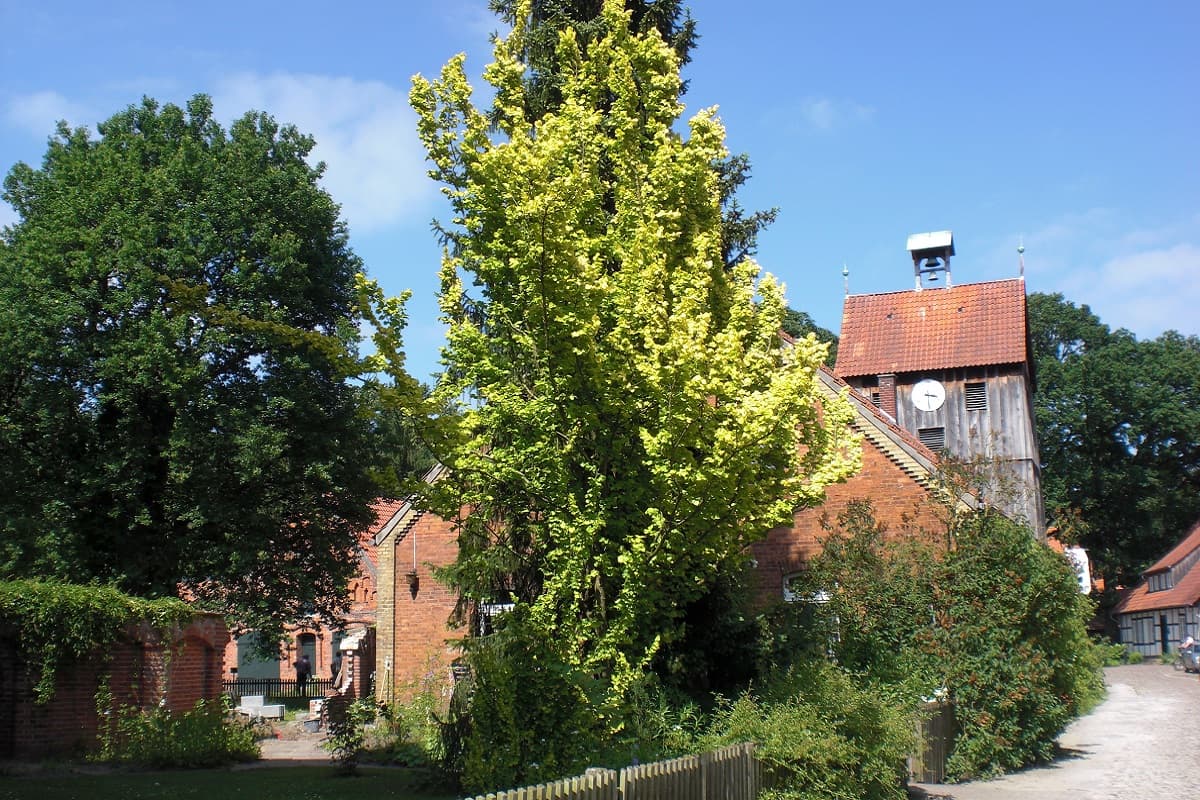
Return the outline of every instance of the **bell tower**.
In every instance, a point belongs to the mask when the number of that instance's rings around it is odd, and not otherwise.
[[[951,230],[914,234],[906,241],[914,272],[914,290],[846,296],[835,373],[930,449],[979,466],[989,475],[983,498],[1012,517],[1027,521],[1037,536],[1044,537],[1045,523],[1040,487],[1040,463],[1032,410],[1034,378],[1028,339],[1024,278],[952,285],[950,264],[957,251]]]
[[[919,292],[922,288],[931,287],[939,281],[939,273],[944,274],[944,287],[951,287],[950,257],[956,254],[952,231],[938,231],[927,233],[915,234],[908,237],[907,248],[912,258],[915,278],[915,289]]]

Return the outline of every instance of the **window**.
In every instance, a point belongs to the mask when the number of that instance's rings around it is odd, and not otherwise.
[[[881,394],[878,390],[874,390],[869,393],[870,400],[873,405],[878,408],[882,408]]]
[[[827,656],[833,659],[836,646],[840,639],[840,618],[835,614],[830,614],[828,609],[822,610],[832,599],[829,593],[823,589],[810,590],[806,587],[805,572],[797,572],[783,577],[783,595],[785,602],[797,604],[805,609],[804,616],[817,624],[817,628],[825,628]]]
[[[794,573],[783,578],[783,599],[787,602],[799,602],[802,598],[798,588],[800,583],[798,580],[803,573]],[[793,587],[793,581],[796,581],[796,587]]]
[[[1142,616],[1133,618],[1133,635],[1134,641],[1131,643],[1137,646],[1151,646],[1155,643],[1154,620],[1153,616]]]
[[[249,632],[237,638],[238,664],[234,678],[245,679],[280,679],[280,659],[278,655],[277,648],[256,632]]]
[[[495,629],[493,620],[498,617],[511,611],[514,607],[514,603],[480,603],[477,610],[475,635],[480,637],[492,634]]]
[[[1154,592],[1163,591],[1173,588],[1173,583],[1170,572],[1163,572],[1149,576],[1148,581],[1148,592]]]
[[[802,571],[786,575],[783,579],[783,597],[786,602],[804,602],[820,604],[829,603],[830,595],[825,590],[808,591],[804,590],[805,583],[803,579],[807,573]]]
[[[918,429],[918,437],[922,444],[935,452],[945,449],[945,431],[944,427],[935,427],[933,428],[922,428]]]
[[[969,411],[982,411],[987,410],[987,401],[986,384],[982,382],[969,382],[965,384],[966,409]]]

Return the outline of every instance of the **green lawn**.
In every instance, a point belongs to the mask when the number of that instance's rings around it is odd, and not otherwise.
[[[372,800],[379,797],[394,800],[448,800],[456,795],[425,786],[420,773],[400,768],[361,767],[359,777],[336,776],[333,766],[154,772],[120,772],[100,775],[78,774],[48,774],[23,777],[0,777],[0,800],[169,800],[241,798],[256,800]]]

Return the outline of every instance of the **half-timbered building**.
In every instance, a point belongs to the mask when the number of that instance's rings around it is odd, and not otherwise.
[[[1130,649],[1147,656],[1156,656],[1174,650],[1189,636],[1200,639],[1200,521],[1194,525],[1177,545],[1142,574],[1142,580],[1120,600],[1113,613],[1119,627],[1120,641]]]

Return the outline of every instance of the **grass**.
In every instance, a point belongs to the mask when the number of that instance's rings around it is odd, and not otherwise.
[[[106,774],[37,774],[28,776],[0,778],[0,800],[170,800],[244,798],[256,800],[374,800],[379,797],[394,800],[448,800],[456,796],[444,789],[428,786],[424,774],[413,770],[363,766],[356,777],[340,777],[328,766],[307,766],[156,772],[114,772]]]

